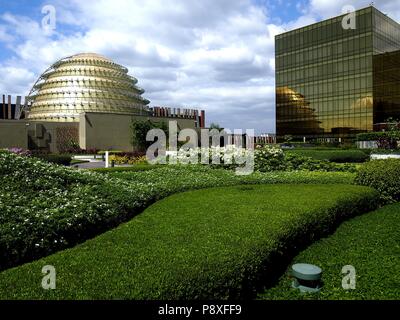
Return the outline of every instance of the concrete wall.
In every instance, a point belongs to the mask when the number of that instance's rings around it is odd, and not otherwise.
[[[78,130],[79,128],[79,122],[56,122],[34,121],[29,121],[28,125],[29,147],[33,149],[43,149],[48,150],[52,153],[58,153],[57,128],[68,128],[72,127]],[[78,137],[76,137],[76,143],[80,142],[79,141]]]
[[[27,124],[27,122],[22,120],[19,121],[15,120],[0,120],[0,148],[4,148],[17,147],[27,149],[28,147]]]
[[[94,148],[102,150],[113,150],[132,151],[131,138],[132,132],[130,126],[133,119],[138,121],[142,120],[151,119],[151,121],[163,121],[167,122],[171,120],[177,120],[179,129],[188,128],[195,128],[195,122],[193,119],[173,118],[156,117],[134,116],[123,114],[90,113],[89,113],[80,113],[79,130],[79,141],[81,149],[89,149]]]
[[[178,129],[191,128],[195,128],[195,119],[159,117],[134,116],[123,114],[89,113],[81,113],[79,122],[50,122],[38,121],[16,120],[0,120],[0,148],[15,147],[20,147],[26,149],[38,149],[47,150],[53,153],[59,152],[58,147],[58,128],[76,128],[80,135],[76,139],[82,149],[91,149],[132,151],[131,138],[132,132],[130,127],[132,120],[140,120],[162,121],[166,122],[176,120],[178,123]]]

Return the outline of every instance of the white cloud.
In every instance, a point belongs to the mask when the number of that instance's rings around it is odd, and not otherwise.
[[[25,75],[25,85],[14,86],[26,93],[34,81],[31,74],[38,76],[48,65],[62,57],[81,52],[98,52],[128,67],[131,74],[139,78],[139,83],[146,91],[145,96],[151,100],[153,105],[164,105],[206,108],[208,120],[221,123],[232,128],[244,128],[250,124],[243,122],[245,116],[250,120],[249,113],[256,107],[261,114],[252,114],[258,121],[250,123],[259,131],[274,131],[271,120],[274,116],[274,86],[273,71],[274,35],[282,31],[278,26],[266,24],[267,17],[265,9],[254,5],[248,0],[159,1],[155,0],[145,1],[116,0],[112,1],[57,1],[53,3],[57,11],[58,26],[54,35],[48,37],[40,28],[40,21],[34,21],[29,18],[4,14],[0,24],[8,27],[4,30],[14,30],[12,34],[19,38],[13,44],[14,58],[4,63],[13,66],[17,65],[21,68],[27,68],[29,76]],[[15,83],[16,79],[8,77],[7,83]],[[80,31],[75,33],[68,30],[68,27]],[[10,89],[3,86],[3,90]]]
[[[296,20],[282,25],[270,22],[277,17],[269,16],[268,7],[256,5],[250,0],[145,0],[102,0],[98,1],[54,0],[53,4],[57,11],[57,27],[54,34],[48,36],[40,29],[40,22],[31,18],[4,13],[0,18],[0,41],[15,53],[13,57],[1,63],[3,68],[11,68],[0,81],[0,91],[26,94],[37,77],[53,62],[63,57],[81,52],[98,52],[127,67],[132,75],[139,79],[139,85],[146,90],[145,97],[150,99],[153,105],[166,105],[178,107],[196,107],[206,109],[208,122],[217,122],[228,128],[255,128],[259,132],[271,132],[275,129],[274,58],[274,36],[284,31],[311,23],[323,18],[340,14],[343,4],[354,4],[357,8],[371,1],[339,0],[311,0],[308,6],[303,2],[298,5],[292,4],[303,15]],[[380,9],[391,11],[391,16],[399,15],[400,1],[382,0]]]
[[[33,72],[31,72],[24,68],[5,66],[0,64],[0,68],[5,76],[6,74],[7,81],[0,81],[0,93],[5,94],[11,94],[14,99],[16,95],[25,95],[29,92],[26,92],[26,84],[35,81],[35,76]]]

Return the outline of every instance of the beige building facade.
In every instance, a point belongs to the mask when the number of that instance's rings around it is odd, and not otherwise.
[[[160,107],[148,107],[150,101],[142,97],[144,90],[137,85],[138,80],[132,76],[128,75],[128,69],[103,56],[93,53],[81,53],[58,60],[42,73],[33,86],[23,104],[19,95],[15,104],[11,104],[11,97],[3,95],[3,102],[0,108],[0,148],[8,148],[15,147],[57,153],[62,153],[73,147],[85,150],[112,150],[133,151],[131,142],[132,132],[131,125],[133,121],[150,120],[154,122],[178,121],[178,129],[191,128],[203,128],[205,124],[205,112],[193,109]]]

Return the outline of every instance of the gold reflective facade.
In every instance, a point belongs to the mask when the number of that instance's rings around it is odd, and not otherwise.
[[[343,15],[276,36],[275,42],[276,58],[276,130],[278,138],[289,134],[298,139],[309,138],[352,138],[356,133],[374,130],[374,124],[384,121],[388,115],[400,118],[399,99],[399,82],[393,78],[397,72],[389,61],[381,56],[385,52],[394,52],[400,49],[400,25],[373,7],[369,7],[356,11],[356,29],[344,29],[342,25]],[[391,60],[393,63],[398,55],[394,55]],[[390,69],[392,76],[387,76]],[[391,83],[390,89],[386,86]]]
[[[144,90],[137,86],[137,79],[128,74],[128,69],[100,55],[92,53],[82,53],[59,60],[55,63],[42,74],[34,85],[28,97],[31,103],[28,113],[28,120],[64,122],[79,122],[79,113],[88,112],[114,113],[138,115],[149,115],[148,100],[142,97]]]

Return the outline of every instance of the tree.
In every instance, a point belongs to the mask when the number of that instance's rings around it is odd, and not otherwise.
[[[216,129],[220,131],[222,129],[219,124],[212,122],[214,123],[211,123],[209,128],[212,129]]]
[[[391,117],[386,120],[387,129],[384,136],[380,137],[377,141],[378,148],[383,149],[396,149],[397,147],[397,141],[400,140],[400,136],[399,121],[394,119]]]
[[[143,121],[132,120],[131,127],[132,132],[131,141],[132,146],[138,151],[145,152],[148,147],[154,142],[150,141],[146,141],[146,136],[148,132],[152,129],[160,129],[164,131],[167,135],[168,128],[166,122],[153,122],[150,120],[141,120]]]

